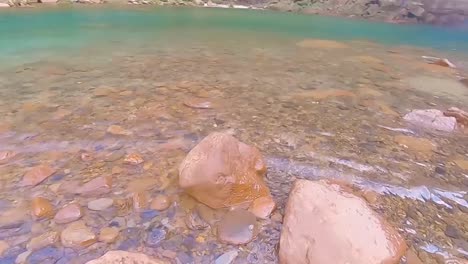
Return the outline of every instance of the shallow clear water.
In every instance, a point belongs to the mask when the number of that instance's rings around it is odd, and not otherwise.
[[[37,264],[47,255],[61,263],[83,263],[110,249],[138,250],[158,257],[177,258],[182,263],[210,263],[223,252],[238,248],[240,254],[234,263],[277,263],[276,250],[281,224],[277,216],[273,220],[259,221],[263,229],[254,241],[244,246],[232,246],[218,243],[214,229],[190,230],[185,223],[187,215],[198,205],[177,187],[177,170],[179,163],[196,143],[211,132],[228,130],[241,140],[258,147],[268,162],[268,183],[279,206],[278,214],[282,214],[290,185],[295,178],[344,180],[363,190],[372,190],[380,195],[372,206],[401,232],[409,245],[425,263],[438,263],[447,257],[467,257],[466,235],[468,138],[463,128],[451,133],[440,133],[411,126],[401,118],[411,110],[433,108],[444,110],[454,106],[467,110],[468,87],[459,80],[467,74],[463,67],[455,69],[428,64],[421,59],[422,55],[447,57],[461,67],[467,62],[468,33],[465,29],[394,25],[354,20],[244,10],[144,8],[104,8],[0,11],[0,113],[2,120],[0,127],[0,216],[1,238],[11,246],[0,260],[8,263],[24,251],[29,240],[45,232],[61,231],[68,225],[58,225],[49,219],[37,220],[27,216],[13,223],[4,217],[12,209],[28,210],[31,197],[41,196],[50,200],[56,210],[73,201],[85,207],[84,223],[96,234],[111,223],[119,223],[120,235],[114,243],[98,242],[86,248],[65,249],[60,242],[32,252],[28,262]],[[112,191],[100,196],[117,200],[111,209],[96,212],[86,209],[88,202],[97,198],[74,195],[73,189],[85,182],[102,175],[113,176]],[[128,186],[133,186],[149,198],[159,194],[169,195],[174,202],[167,211],[135,210],[127,202],[136,192]],[[36,187],[22,187],[20,182],[25,172],[37,164],[48,164],[58,171]],[[193,98],[213,103],[214,109],[194,109],[183,104]],[[142,164],[130,165],[125,157],[135,152],[145,160]],[[107,131],[111,125],[120,125],[127,135],[115,135]],[[160,243],[148,243],[149,236],[166,234]],[[326,42],[301,42],[313,38],[330,40]],[[459,231],[458,236],[446,232],[449,226]]]
[[[236,39],[239,35],[230,33],[231,31],[255,34],[259,41],[265,36],[296,38],[316,38],[342,40],[371,40],[387,45],[413,45],[446,50],[457,50],[468,51],[468,28],[447,28],[422,25],[399,25],[329,17],[299,15],[266,11],[178,8],[148,8],[142,9],[128,9],[110,8],[105,10],[89,8],[78,8],[43,10],[27,10],[1,11],[0,20],[0,56],[16,56],[22,60],[21,56],[42,55],[58,52],[68,52],[84,46],[106,44],[111,42],[140,43],[145,40],[160,41],[167,37],[179,34],[187,34],[196,39],[211,31],[223,33],[209,37],[217,39]]]

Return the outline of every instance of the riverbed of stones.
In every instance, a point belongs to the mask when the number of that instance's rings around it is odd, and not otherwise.
[[[449,257],[463,264],[467,247],[466,206],[467,140],[463,112],[467,96],[463,70],[428,64],[419,57],[428,52],[410,48],[383,48],[373,43],[359,42],[348,43],[325,40],[306,40],[289,44],[285,50],[272,45],[260,49],[231,46],[228,42],[223,51],[210,47],[179,52],[142,50],[138,53],[125,52],[112,66],[102,66],[97,49],[81,59],[32,63],[2,71],[0,95],[9,99],[1,102],[0,109],[4,121],[0,126],[2,148],[0,152],[1,187],[0,200],[0,263],[85,263],[112,251],[105,258],[145,258],[172,263],[277,263],[281,248],[280,237],[285,224],[293,223],[286,204],[293,184],[297,179],[305,179],[316,188],[352,197],[374,217],[381,218],[404,240],[409,249],[400,263],[444,263]],[[181,165],[208,136],[217,131],[229,136],[228,150],[237,149],[233,159],[244,163],[229,168],[243,171],[253,164],[256,180],[245,186],[265,186],[252,193],[245,187],[221,189],[217,184],[196,190],[191,181],[181,182]],[[257,162],[245,162],[244,146],[255,146],[264,161],[266,177]],[[449,119],[443,129],[423,120],[430,114]],[[405,194],[382,192],[382,186],[394,186],[413,191]],[[216,174],[227,160],[217,160],[207,171]],[[224,170],[220,182],[227,185],[237,182]],[[300,263],[310,256],[299,252],[292,252]],[[342,233],[329,230],[329,242]],[[451,195],[435,196],[436,190],[448,191]],[[301,241],[291,233],[291,244]],[[193,159],[196,163],[205,154],[199,154]],[[423,195],[428,193],[439,200],[432,200]],[[454,116],[452,106],[461,109]],[[290,231],[304,224],[297,222]],[[417,192],[427,199],[415,198]],[[234,190],[242,194],[228,196]],[[219,187],[223,194],[215,195]],[[334,180],[323,183],[320,179]]]

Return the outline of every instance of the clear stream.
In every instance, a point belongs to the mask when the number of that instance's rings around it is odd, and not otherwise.
[[[211,263],[222,254],[233,250],[239,253],[233,263],[277,263],[276,253],[285,202],[292,182],[295,178],[344,180],[363,192],[377,194],[367,198],[371,206],[401,232],[412,251],[425,263],[447,263],[450,258],[464,264],[468,256],[467,196],[468,182],[468,131],[462,128],[450,133],[440,133],[409,125],[401,117],[414,109],[447,109],[454,106],[467,111],[468,99],[467,75],[468,57],[468,30],[464,28],[446,28],[418,25],[397,25],[346,19],[249,10],[101,6],[97,7],[40,8],[0,10],[0,215],[0,238],[7,249],[0,253],[0,263],[13,263],[19,256],[29,263],[84,263],[112,249],[138,251],[179,263]],[[241,140],[260,148],[268,164],[267,181],[279,206],[272,219],[259,221],[262,230],[252,242],[240,247],[217,242],[215,223],[224,212],[212,212],[181,192],[177,184],[177,167],[189,150],[210,132],[227,130]],[[57,224],[52,218],[36,219],[29,215],[31,198],[39,196],[48,199],[56,211],[71,202],[79,203],[84,209],[83,223],[95,235],[108,226],[118,228],[119,236],[111,242],[99,241],[87,247],[66,248],[57,237],[31,249],[31,238],[64,230],[69,224]],[[112,176],[111,192],[89,197],[73,193],[79,185],[100,176]],[[21,180],[26,171],[39,164],[47,164],[57,171],[36,187],[22,187]],[[168,210],[154,210],[142,201],[135,204],[135,194],[147,202],[158,194],[167,195],[172,202]],[[426,63],[420,56],[446,57],[457,65],[457,70]],[[87,203],[98,198],[114,199],[112,207],[99,211],[88,210]],[[196,109],[183,104],[193,100],[214,105],[212,109]],[[193,214],[199,214],[198,221],[212,223],[211,227],[193,229]],[[143,163],[132,164],[129,154],[142,157]],[[120,135],[107,131],[113,124],[121,127]]]

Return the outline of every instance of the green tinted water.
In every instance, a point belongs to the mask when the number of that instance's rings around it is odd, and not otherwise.
[[[298,15],[265,11],[221,9],[161,8],[131,9],[98,9],[68,8],[70,9],[4,11],[0,12],[0,57],[4,63],[7,57],[18,59],[22,57],[40,54],[44,56],[58,51],[71,51],[79,47],[117,42],[135,43],[150,39],[157,40],[166,39],[168,35],[177,36],[179,41],[184,42],[210,32],[216,32],[210,38],[234,39],[239,38],[238,32],[254,34],[259,39],[268,34],[278,36],[297,38],[318,38],[342,40],[365,39],[393,45],[413,45],[448,50],[468,50],[468,30],[458,28],[445,28],[420,25],[399,25],[326,17]]]

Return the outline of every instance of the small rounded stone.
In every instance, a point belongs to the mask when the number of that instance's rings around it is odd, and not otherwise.
[[[171,205],[169,197],[165,195],[158,195],[152,200],[150,208],[159,211],[165,210]]]

